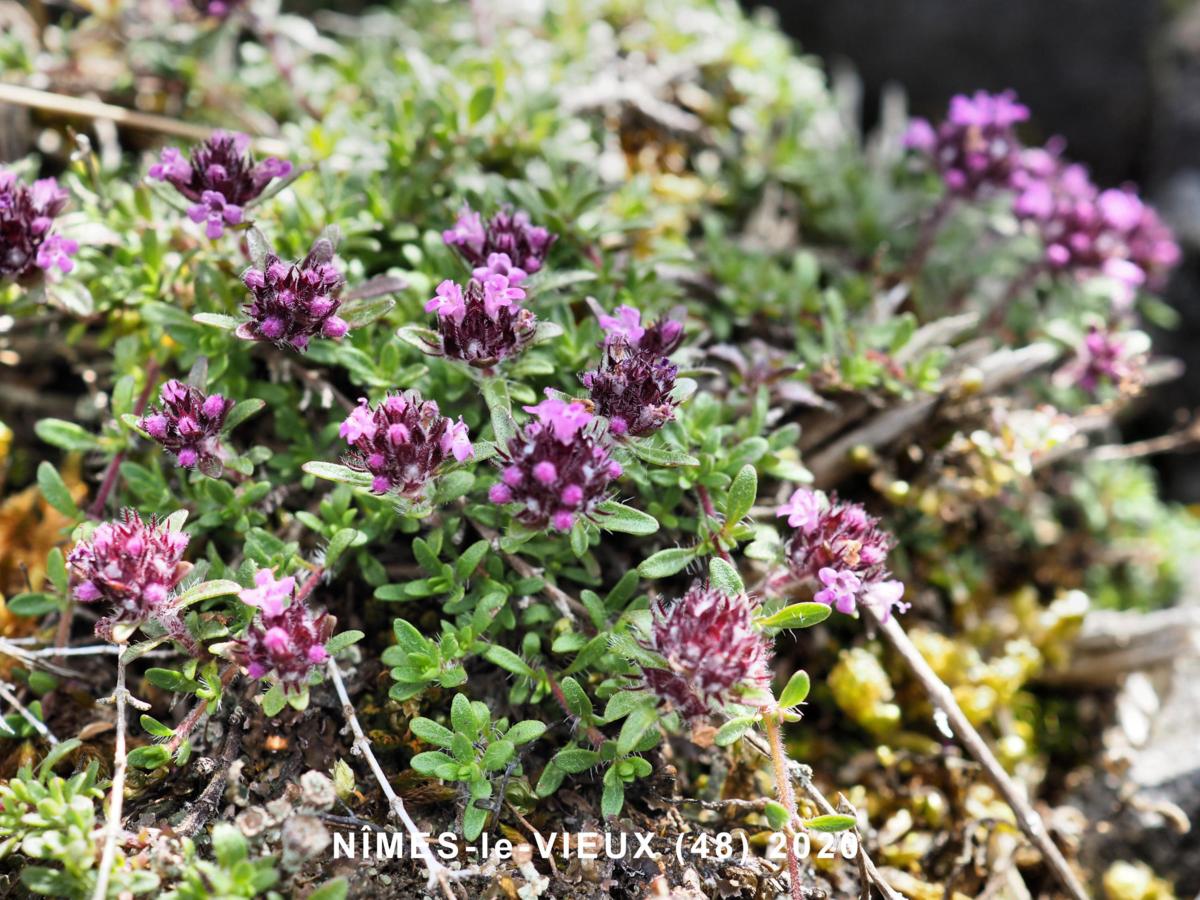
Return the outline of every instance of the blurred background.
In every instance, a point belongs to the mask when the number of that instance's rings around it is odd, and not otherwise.
[[[954,93],[1013,88],[1031,109],[1030,143],[1061,134],[1073,157],[1089,165],[1096,180],[1105,186],[1135,181],[1158,206],[1176,231],[1188,259],[1175,273],[1168,295],[1179,317],[1178,327],[1154,335],[1157,351],[1182,358],[1188,368],[1182,378],[1155,388],[1127,428],[1132,440],[1184,427],[1200,406],[1200,4],[1191,0],[907,0],[901,5],[889,0],[776,0],[745,5],[770,8],[804,51],[821,57],[832,74],[853,72],[861,82],[863,128],[873,127],[882,93],[892,85],[904,88],[912,113],[939,120]],[[1167,495],[1186,503],[1200,502],[1200,470],[1190,452],[1156,457]]]

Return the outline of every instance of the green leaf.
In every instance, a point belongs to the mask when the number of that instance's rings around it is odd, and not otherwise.
[[[494,771],[505,767],[515,754],[515,746],[513,742],[505,739],[492,742],[485,751],[481,759],[481,765],[488,771]]]
[[[307,473],[323,479],[358,487],[370,487],[373,480],[370,474],[363,472],[358,472],[342,465],[317,461],[311,461],[303,464],[302,469]]]
[[[799,670],[792,675],[779,698],[779,705],[784,708],[790,708],[798,705],[804,701],[808,695],[810,688],[810,679],[805,671]]]
[[[785,629],[795,629],[811,627],[822,622],[832,614],[832,607],[826,604],[814,602],[802,602],[785,607],[767,618],[759,621],[758,626]]]
[[[470,804],[463,813],[463,836],[469,842],[478,838],[483,829],[490,814],[490,810],[480,808]]]
[[[395,300],[386,295],[349,301],[339,309],[338,314],[347,324],[351,330],[364,327],[387,315],[396,305]]]
[[[506,381],[500,375],[482,379],[482,395],[489,410],[496,444],[502,447],[506,446],[511,438],[516,435],[516,427],[512,417],[512,405]]]
[[[544,798],[550,796],[560,787],[567,773],[553,762],[544,768],[535,788],[536,796]]]
[[[38,421],[35,425],[34,430],[38,437],[46,443],[67,451],[88,451],[96,448],[98,444],[97,437],[75,423],[54,418],[49,418]]]
[[[150,770],[160,767],[169,761],[170,753],[166,746],[160,745],[148,745],[134,749],[128,754],[127,761],[130,766]]]
[[[225,330],[234,330],[239,326],[240,320],[229,315],[213,313],[197,313],[192,316],[192,320],[200,324],[216,327]]]
[[[227,415],[222,427],[223,433],[228,433],[238,425],[260,412],[266,406],[265,401],[255,398],[239,401]]]
[[[791,817],[786,807],[776,801],[768,801],[764,806],[763,811],[771,828],[776,831],[782,831],[790,821]]]
[[[468,547],[458,558],[454,564],[454,574],[459,581],[464,581],[470,578],[480,564],[491,547],[486,540],[480,540]]]
[[[466,495],[474,485],[475,477],[473,472],[460,469],[448,473],[438,479],[436,483],[434,495],[434,503],[438,505],[446,505]]]
[[[468,110],[470,124],[476,124],[486,115],[491,108],[495,98],[495,89],[493,85],[484,85],[475,91],[469,101]]]
[[[146,680],[157,687],[175,693],[193,693],[201,687],[199,683],[172,669],[158,668],[151,668],[146,671]]]
[[[547,267],[526,279],[521,285],[529,298],[542,294],[562,290],[568,287],[596,280],[598,276],[594,271],[580,269],[576,270],[564,270]]]
[[[690,467],[700,465],[699,460],[684,451],[669,447],[653,446],[647,443],[635,440],[628,443],[628,447],[637,457],[645,462],[662,467]]]
[[[140,722],[143,729],[155,737],[164,738],[168,738],[174,735],[174,730],[149,715],[141,715]]]
[[[621,778],[616,776],[609,778],[606,773],[601,801],[601,814],[606,817],[618,815],[623,807],[624,797],[624,784]],[[610,768],[610,772],[615,771]]]
[[[437,746],[449,748],[454,742],[455,734],[443,726],[427,718],[417,717],[410,721],[409,726],[414,735],[426,742]]]
[[[739,472],[731,485],[725,506],[726,529],[730,528],[746,516],[754,504],[757,492],[757,474],[753,465],[746,464]]]
[[[365,636],[363,632],[356,630],[348,630],[339,633],[330,638],[325,645],[326,652],[331,656],[335,655],[342,650],[362,640]]]
[[[470,701],[465,694],[459,693],[454,696],[451,706],[451,722],[455,731],[466,736],[473,742],[479,738],[479,728],[472,710]]]
[[[646,559],[636,568],[641,576],[648,578],[661,578],[673,575],[685,568],[695,556],[695,548],[672,547],[659,551]]]
[[[287,699],[281,683],[275,682],[262,697],[262,708],[265,715],[269,717],[273,717],[283,710],[287,703]]]
[[[743,716],[728,720],[718,731],[714,737],[714,743],[719,746],[729,746],[735,742],[754,726],[757,721],[757,716]]]
[[[526,720],[515,724],[505,733],[505,739],[517,745],[531,742],[541,737],[547,729],[546,725],[540,721]]]
[[[819,832],[830,833],[845,831],[855,827],[857,823],[855,817],[847,815],[823,815],[804,821],[805,827]]]
[[[598,521],[599,526],[605,530],[636,535],[648,535],[657,532],[659,525],[658,521],[651,515],[618,502],[610,500],[599,504],[598,508],[602,516]]]
[[[603,717],[605,722],[612,723],[628,715],[637,707],[647,705],[651,706],[655,705],[655,699],[645,691],[624,690],[614,693],[608,700]]]
[[[6,605],[8,612],[16,616],[35,617],[41,616],[59,608],[59,601],[54,595],[43,593],[21,593],[7,600]]]
[[[730,562],[715,556],[709,563],[709,576],[711,584],[729,596],[741,595],[745,590],[743,581],[738,571]]]
[[[657,709],[650,705],[642,705],[632,709],[624,722],[618,738],[617,751],[619,755],[627,755],[637,747],[646,731],[658,721]]]
[[[449,767],[457,770],[458,765],[452,757],[441,751],[426,751],[413,756],[410,762],[410,767],[421,774],[430,775],[435,775]]]
[[[41,492],[46,500],[53,508],[67,517],[73,519],[79,515],[79,510],[69,490],[54,465],[47,461],[43,461],[37,467],[37,481]]]
[[[500,645],[491,645],[482,654],[484,658],[496,665],[512,673],[529,677],[534,677],[535,673],[531,667],[515,653]]]
[[[595,751],[579,748],[570,748],[559,751],[553,759],[553,764],[568,774],[577,774],[588,770],[600,762],[600,755]]]
[[[346,878],[337,878],[324,883],[312,892],[308,894],[306,900],[345,900],[348,894],[349,884]]]
[[[242,586],[236,582],[228,580],[213,580],[196,584],[181,593],[177,599],[177,604],[182,608],[199,602],[217,597],[237,594],[243,590]]]

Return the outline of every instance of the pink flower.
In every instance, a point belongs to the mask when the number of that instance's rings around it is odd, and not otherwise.
[[[862,581],[852,571],[840,571],[830,568],[822,568],[817,575],[825,588],[814,596],[814,601],[835,606],[840,613],[851,614],[855,612],[857,596],[862,587]]]
[[[452,280],[447,279],[441,282],[436,289],[436,296],[428,301],[424,307],[426,312],[436,312],[439,318],[450,317],[455,323],[461,323],[466,315],[466,308],[462,288]],[[495,311],[489,311],[490,317],[495,318]]]
[[[582,402],[576,401],[567,402],[548,394],[547,398],[537,405],[522,407],[525,411],[535,415],[541,424],[551,429],[554,436],[558,441],[565,444],[571,442],[579,432],[591,422],[593,417]]]
[[[789,525],[800,530],[806,534],[810,534],[818,527],[822,506],[819,496],[814,492],[805,488],[800,488],[793,492],[788,502],[778,507],[776,515],[780,517],[787,516]]]

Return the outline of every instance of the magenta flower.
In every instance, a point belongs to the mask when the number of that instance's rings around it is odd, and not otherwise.
[[[54,220],[66,207],[69,197],[53,178],[38,180],[30,187],[19,182],[14,173],[0,168],[0,280],[28,281],[41,270],[47,272],[56,267],[64,274],[71,272],[75,264],[71,257],[79,249],[76,241],[52,233]]]
[[[660,356],[669,356],[682,342],[684,328],[683,323],[671,318],[660,319],[647,327],[641,324],[641,310],[627,305],[620,305],[611,316],[594,307],[597,311],[599,324],[605,332],[604,347],[617,342],[624,342],[644,352]]]
[[[482,281],[473,278],[468,281],[465,289],[451,280],[445,280],[437,287],[435,297],[426,302],[425,311],[436,313],[441,344],[430,348],[432,352],[463,361],[474,367],[489,370],[502,360],[520,354],[535,338],[537,325],[536,316],[519,305],[526,293],[509,282],[505,275],[492,274]]]
[[[177,13],[189,7],[202,15],[215,19],[223,19],[229,16],[235,9],[243,4],[245,0],[171,0],[171,6]]]
[[[532,225],[527,213],[505,208],[495,214],[485,225],[479,213],[464,205],[453,228],[443,231],[443,238],[446,245],[454,248],[475,271],[475,277],[480,278],[480,267],[486,274],[504,274],[514,285],[541,269],[550,248],[557,238],[545,228]]]
[[[334,622],[323,612],[314,618],[304,603],[295,600],[295,580],[291,576],[276,580],[270,570],[259,570],[255,575],[256,588],[240,591],[239,598],[245,603],[256,608],[257,612],[242,638],[235,642],[234,656],[254,680],[272,673],[286,691],[302,691],[312,669],[329,659],[325,645],[332,633]]]
[[[192,649],[196,646],[167,600],[191,566],[181,560],[189,540],[186,534],[173,530],[153,517],[144,523],[135,510],[125,509],[118,519],[98,525],[87,540],[79,542],[71,551],[67,560],[72,579],[74,598],[83,603],[107,603],[113,606],[113,615],[98,620],[96,634],[111,640],[113,626],[119,623],[139,624],[152,618],[163,624],[172,635]]]
[[[418,392],[411,390],[400,394],[388,395],[373,410],[364,397],[343,423],[339,433],[353,449],[344,459],[347,466],[358,471],[368,472],[373,476],[372,491],[381,494],[392,492],[415,499],[442,465],[452,457],[459,462],[472,458],[474,454],[466,425],[461,419],[457,422],[441,415],[436,402],[423,400]]]
[[[1138,333],[1124,334],[1107,327],[1103,328],[1093,325],[1089,329],[1073,360],[1055,374],[1055,382],[1062,385],[1074,385],[1095,397],[1102,384],[1110,384],[1119,388],[1136,383],[1140,378],[1147,342],[1144,335]]]
[[[246,206],[261,196],[272,180],[286,177],[293,171],[291,162],[270,157],[258,162],[249,150],[250,139],[247,135],[218,131],[192,151],[189,159],[185,159],[178,149],[169,147],[163,150],[159,162],[149,168],[149,178],[168,182],[193,204],[188,210],[189,218],[198,223],[205,223],[207,236],[212,239],[220,238],[226,226],[241,224]]]
[[[1018,164],[1021,147],[1014,126],[1030,117],[1028,109],[1017,101],[1014,92],[1008,91],[994,95],[979,90],[973,96],[959,95],[952,98],[946,119],[936,128],[922,118],[913,120],[905,137],[905,146],[927,158],[940,175],[948,191],[957,196],[971,198],[1009,187]]]
[[[1062,163],[1056,148],[1025,151],[1021,169],[1013,178],[1017,191],[1013,208],[1018,217],[1033,224],[1042,239],[1046,262],[1054,271],[1069,271],[1081,276],[1104,274],[1125,286],[1130,294],[1144,283],[1160,285],[1181,255],[1170,230],[1150,207],[1144,204],[1130,187],[1099,191],[1082,165]]]
[[[784,546],[791,578],[821,586],[814,597],[815,601],[832,605],[841,612],[853,615],[859,603],[872,603],[885,621],[894,609],[903,613],[909,606],[900,600],[904,585],[890,579],[887,558],[894,541],[880,526],[878,519],[868,514],[860,504],[842,502],[802,487],[794,492],[789,501],[777,509],[777,516],[785,517],[795,530]]]
[[[251,294],[251,302],[242,308],[250,320],[237,327],[236,335],[243,339],[270,342],[282,348],[304,352],[313,337],[321,336],[337,340],[349,331],[348,323],[337,315],[341,302],[339,296],[344,286],[344,280],[333,262],[334,248],[332,241],[323,237],[315,242],[306,257],[297,264],[284,263],[273,252],[266,255],[261,269],[252,268],[243,273],[243,282]]]
[[[502,477],[490,490],[488,499],[497,504],[519,504],[514,517],[528,527],[568,531],[581,518],[591,518],[606,495],[609,482],[622,474],[621,466],[611,457],[609,448],[595,428],[589,427],[594,419],[581,401],[569,402],[549,397],[537,405],[523,407],[536,417],[497,454]]]
[[[638,437],[652,434],[674,417],[675,404],[670,395],[674,388],[678,368],[663,356],[642,350],[624,341],[613,341],[605,346],[602,364],[598,369],[580,374],[580,380],[589,391],[596,412],[608,419],[610,432],[618,436],[630,435]]]
[[[160,394],[161,407],[149,410],[138,422],[139,427],[167,450],[176,456],[178,464],[184,468],[198,467],[207,475],[218,478],[222,469],[220,458],[220,435],[226,416],[235,404],[218,394],[206,395],[199,389],[176,380],[170,380],[163,385]]]
[[[669,665],[668,669],[644,669],[645,685],[687,719],[695,719],[717,710],[746,691],[766,687],[771,679],[768,665],[771,654],[770,641],[754,625],[755,605],[744,595],[729,596],[708,584],[696,582],[677,602],[667,604],[660,597],[652,607],[654,619],[648,648],[661,655]]]

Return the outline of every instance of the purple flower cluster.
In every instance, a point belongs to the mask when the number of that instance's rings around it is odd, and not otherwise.
[[[372,491],[381,494],[391,491],[410,498],[417,497],[442,464],[451,457],[460,462],[475,456],[466,425],[461,419],[457,422],[441,415],[436,401],[424,401],[414,390],[387,396],[372,409],[365,398],[360,399],[359,404],[341,425],[339,433],[353,449],[343,460],[352,470],[369,472],[373,476]]]
[[[256,608],[257,613],[243,637],[235,642],[234,656],[254,680],[273,672],[285,691],[301,691],[314,667],[324,663],[329,658],[325,645],[332,633],[334,622],[323,612],[314,618],[303,602],[297,601],[295,579],[291,577],[276,579],[269,570],[259,570],[255,576],[255,588],[241,591],[238,597],[245,603]]]
[[[245,206],[261,196],[271,180],[288,176],[292,170],[291,162],[272,157],[257,162],[249,149],[249,136],[219,131],[192,151],[190,158],[185,159],[178,149],[169,147],[162,151],[160,161],[149,169],[149,177],[170,183],[193,204],[188,208],[188,217],[197,223],[204,223],[207,236],[212,240],[221,237],[226,226],[243,223]]]
[[[894,540],[860,504],[841,502],[822,493],[802,488],[795,491],[787,502],[779,507],[777,515],[786,518],[795,531],[784,546],[791,577],[820,585],[813,600],[834,606],[841,613],[854,614],[859,602],[873,607],[886,622],[893,609],[903,613],[909,606],[901,600],[905,585],[891,578],[886,561]]]
[[[334,248],[330,240],[323,238],[315,242],[308,255],[299,263],[289,265],[273,253],[268,253],[261,269],[251,268],[244,273],[243,282],[253,297],[243,309],[250,320],[237,327],[237,336],[244,339],[270,342],[282,348],[305,352],[311,339],[319,335],[338,340],[349,331],[348,323],[337,315],[341,302],[339,296],[344,286],[344,280],[333,262]]]
[[[623,341],[607,343],[601,367],[580,375],[580,381],[589,391],[596,412],[608,419],[611,433],[618,436],[631,435],[639,438],[653,433],[674,417],[675,404],[670,395],[674,388],[678,367],[664,356],[641,350]]]
[[[112,626],[118,623],[140,623],[152,618],[162,622],[176,637],[183,628],[167,604],[168,596],[191,567],[181,559],[189,541],[186,534],[172,530],[154,518],[145,523],[135,510],[125,509],[117,520],[99,524],[88,539],[77,544],[68,555],[68,566],[72,576],[74,598],[83,603],[107,602],[113,605],[113,614],[96,622],[96,634],[111,637]]]
[[[485,225],[479,213],[464,205],[460,211],[454,227],[443,232],[444,243],[455,249],[474,270],[474,278],[482,280],[489,274],[503,274],[515,285],[540,270],[556,237],[544,227],[531,225],[528,213],[505,208],[496,213]]]
[[[173,379],[164,384],[160,393],[161,407],[150,411],[139,420],[138,426],[168,451],[175,454],[178,464],[184,468],[198,467],[206,474],[217,477],[221,471],[219,438],[226,417],[235,404],[218,394],[206,395],[197,388]]]
[[[958,95],[952,98],[947,117],[936,129],[926,119],[913,119],[905,136],[905,145],[929,158],[951,194],[962,197],[973,197],[1008,188],[1019,165],[1021,146],[1014,127],[1029,118],[1029,111],[1010,90],[994,95],[980,90],[972,96]]]
[[[1092,325],[1078,350],[1075,359],[1056,373],[1055,379],[1059,384],[1074,385],[1094,396],[1102,384],[1108,383],[1119,387],[1137,381],[1141,373],[1145,336],[1137,333],[1143,340],[1139,341],[1133,335],[1121,333],[1111,328]]]
[[[1014,182],[1017,189],[1013,210],[1019,218],[1034,223],[1045,247],[1045,261],[1053,270],[1108,275],[1133,289],[1145,283],[1160,285],[1171,268],[1179,262],[1180,252],[1171,232],[1152,208],[1143,203],[1131,187],[1101,190],[1092,183],[1084,166],[1062,162],[1055,149],[1038,148],[1024,151],[1021,168]]]
[[[598,431],[590,426],[594,419],[583,403],[549,397],[537,405],[523,407],[537,418],[528,424],[498,454],[502,478],[490,488],[489,499],[496,504],[519,503],[516,519],[531,528],[552,528],[568,532],[579,518],[589,518],[604,499],[609,482],[622,474],[622,467],[611,457],[609,448]]]
[[[512,283],[506,275],[495,273],[481,279],[472,277],[464,288],[452,280],[445,280],[437,287],[435,297],[426,302],[425,311],[436,312],[440,343],[435,352],[487,371],[504,359],[518,355],[532,342],[536,334],[537,322],[533,313],[520,305],[526,292]]]
[[[664,701],[669,703],[687,719],[696,719],[737,698],[743,688],[766,687],[770,678],[768,664],[771,653],[769,641],[754,625],[755,605],[744,595],[729,596],[705,583],[695,583],[681,599],[668,605],[660,598],[653,606],[653,622],[649,648],[664,657],[670,669],[644,669],[645,684]]]
[[[73,269],[74,263],[71,257],[78,249],[77,242],[52,232],[54,218],[64,210],[68,201],[68,195],[53,178],[37,180],[30,186],[20,183],[14,173],[0,169],[0,280],[23,281],[36,274],[36,270],[48,271],[55,267],[65,274]]]

